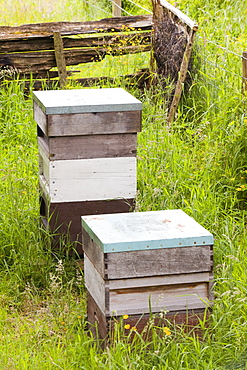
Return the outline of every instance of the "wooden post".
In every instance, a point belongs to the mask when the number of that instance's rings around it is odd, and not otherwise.
[[[191,29],[186,47],[178,76],[178,80],[176,86],[172,102],[169,111],[167,120],[169,129],[174,119],[175,115],[180,99],[182,92],[183,84],[185,80],[188,69],[188,66],[192,50],[195,34],[195,30]]]
[[[242,79],[243,89],[243,93],[246,93],[247,91],[247,51],[244,51],[242,55]]]
[[[56,32],[53,32],[54,41],[55,55],[56,62],[58,70],[59,82],[60,88],[63,88],[66,84],[67,73],[66,70],[66,63],[64,55],[63,45],[63,41],[60,32],[54,31]]]
[[[121,9],[122,5],[122,1],[120,0],[112,0],[112,9],[113,17],[121,17],[122,14]]]

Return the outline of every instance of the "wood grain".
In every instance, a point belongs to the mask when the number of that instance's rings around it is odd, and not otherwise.
[[[49,174],[49,179],[46,179],[49,190],[49,197],[51,202],[57,203],[83,201],[106,200],[121,198],[134,198],[136,194],[136,158],[130,157],[122,158],[107,158],[87,159],[69,160],[49,161],[49,169],[45,169],[45,173]],[[42,152],[40,149],[40,155],[44,158]],[[43,165],[47,162],[44,160]]]
[[[50,203],[47,197],[41,189],[40,206],[40,213],[42,218],[45,222],[47,227],[52,233],[57,235],[54,241],[54,245],[59,243],[59,237],[64,235],[68,236],[71,242],[78,242],[76,246],[79,255],[83,254],[81,235],[81,216],[84,215],[98,214],[117,213],[128,212],[134,209],[134,199],[103,200],[97,201],[70,202],[64,203]]]
[[[180,11],[180,10],[169,3],[165,0],[158,0],[160,4],[176,16],[181,21],[187,25],[193,30],[197,30],[198,29],[198,25],[186,15]]]
[[[0,37],[3,39],[15,39],[24,38],[26,39],[47,36],[52,36],[54,31],[58,31],[63,35],[68,35],[97,33],[102,32],[101,30],[109,32],[113,30],[116,31],[121,31],[125,28],[147,30],[152,28],[152,15],[142,15],[138,16],[129,16],[118,18],[108,18],[97,21],[79,22],[55,22],[31,24],[27,24],[19,26],[0,26]]]
[[[154,286],[167,285],[174,285],[195,283],[204,282],[210,282],[210,272],[203,272],[201,273],[189,273],[173,275],[153,276],[138,278],[132,278],[108,280],[108,285],[110,290],[128,289],[135,288],[150,287]]]
[[[38,137],[38,142],[39,146],[49,160],[66,160],[79,159],[102,158],[127,157],[136,157],[137,139],[137,134],[133,133],[128,134],[111,134],[101,135],[69,136],[47,137],[46,139],[43,137]]]
[[[4,65],[9,64],[17,70],[19,74],[23,75],[27,73],[37,73],[41,71],[48,71],[52,68],[56,67],[57,65],[54,51],[42,51],[38,52],[34,51],[35,52],[11,53],[11,52],[5,55],[0,55],[0,65]],[[151,47],[150,45],[135,45],[133,46],[125,46],[121,49],[117,46],[109,51],[109,48],[103,47],[95,49],[91,48],[83,48],[65,49],[64,54],[65,62],[67,66],[80,64],[84,63],[101,62],[107,54],[115,56],[118,55],[133,54],[137,53],[150,51]],[[6,58],[8,58],[8,63],[5,62]]]
[[[104,280],[94,267],[92,263],[89,258],[85,254],[84,261],[84,276],[85,286],[90,294],[91,294],[100,310],[105,314],[109,307],[107,307],[106,300],[106,295],[109,294],[105,280]],[[109,302],[109,297],[108,300]]]
[[[50,137],[67,136],[93,135],[102,134],[102,135],[109,134],[132,133],[141,132],[141,111],[117,112],[104,112],[90,113],[51,115],[46,115],[35,101],[34,103],[34,118],[38,125],[45,134],[45,135]]]
[[[134,251],[130,252],[108,253],[107,258],[107,273],[109,279],[131,277],[138,277],[156,275],[167,275],[208,271],[211,271],[210,250],[210,246],[190,246],[192,247],[174,248],[169,248],[154,250]]]
[[[105,279],[107,278],[106,274],[105,263],[105,255],[101,250],[90,237],[88,233],[84,232],[84,230],[82,230],[82,243],[84,254],[84,258],[88,258],[92,263],[94,267],[94,269],[98,271],[98,272],[104,280]]]
[[[182,324],[184,330],[190,332],[190,336],[192,331],[195,335],[200,337],[202,333],[198,330],[199,322],[205,317],[205,309],[199,309],[195,310],[191,310],[176,312],[169,312],[163,319],[158,315],[154,315],[150,318],[150,314],[136,315],[132,315],[126,320],[124,320],[124,324],[128,324],[132,327],[136,327],[138,332],[145,338],[151,340],[149,337],[149,331],[146,331],[147,326],[151,319],[155,326],[161,328],[165,326],[176,325],[181,326]],[[121,316],[116,316],[113,318],[105,316],[101,311],[90,294],[88,292],[87,297],[87,319],[89,323],[89,328],[95,338],[104,340],[104,345],[109,344],[108,340],[110,339],[116,320],[121,320]],[[127,329],[126,334],[127,336],[129,332]],[[162,329],[160,332],[161,336],[163,332]]]
[[[79,37],[62,37],[63,43],[65,49],[72,48],[84,48],[93,47],[93,48],[105,46],[111,47],[111,48],[117,45],[128,45],[139,44],[146,45],[151,44],[151,32],[141,32],[132,32],[128,34],[120,32],[112,35],[103,35],[99,34],[96,36],[92,35],[88,35],[84,38],[81,34]],[[42,37],[35,37],[27,39],[23,39],[17,38],[16,40],[2,39],[0,41],[0,52],[3,53],[31,52],[33,51],[54,50],[54,45],[53,36],[44,36]]]
[[[54,41],[54,45],[55,57],[58,70],[60,88],[63,88],[66,84],[67,73],[66,70],[66,63],[64,53],[63,41],[61,35],[61,33],[57,31],[54,31],[53,34]]]
[[[43,111],[38,104],[34,101],[33,102],[33,108],[34,120],[37,122],[38,126],[38,132],[40,128],[40,130],[39,134],[41,135],[41,131],[46,135],[47,137],[48,135],[48,126],[47,117]]]
[[[124,112],[118,111],[120,112],[102,112],[74,114],[52,115],[48,115],[47,121],[48,129],[48,136],[63,136],[86,135],[106,134],[127,133],[135,133],[141,131],[141,111],[134,111]]]
[[[137,314],[141,314],[150,312],[149,302],[151,304],[152,312],[159,312],[163,310],[176,311],[209,307],[208,294],[208,290],[209,274],[205,274],[198,277],[196,274],[186,274],[182,276],[158,277],[153,276],[150,280],[146,279],[126,279],[132,282],[127,281],[124,287],[123,282],[104,280],[85,253],[84,266],[85,285],[102,312],[108,315]]]
[[[115,313],[117,316],[127,314],[141,314],[150,312],[150,304],[152,312],[158,312],[166,310],[171,311],[182,311],[192,309],[200,309],[209,306],[208,299],[208,283],[200,283],[196,284],[189,284],[156,286],[145,288],[138,288],[109,291],[109,302],[110,300],[109,311],[106,313],[110,316]]]
[[[92,333],[95,339],[100,339],[105,340],[105,345],[107,342],[107,340],[109,332],[109,321],[106,316],[106,315],[102,313],[98,306],[95,302],[91,295],[87,292],[87,314],[88,328]]]

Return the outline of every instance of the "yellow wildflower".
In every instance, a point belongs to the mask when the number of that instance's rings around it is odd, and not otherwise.
[[[125,320],[128,319],[129,315],[123,315],[123,319]]]
[[[171,335],[171,332],[169,328],[168,327],[164,327],[163,329],[164,333],[168,336]]]
[[[129,328],[130,330],[130,324],[126,324],[125,323],[124,328],[128,330]]]
[[[137,328],[135,326],[131,328],[131,331],[137,331]]]

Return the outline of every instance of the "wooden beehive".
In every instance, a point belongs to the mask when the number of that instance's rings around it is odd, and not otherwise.
[[[86,216],[82,217],[82,238],[85,256],[84,265],[85,284],[88,292],[88,319],[91,324],[98,323],[102,339],[107,334],[110,318],[128,314],[138,320],[143,317],[146,321],[151,308],[153,313],[168,311],[170,315],[184,314],[184,319],[188,313],[204,313],[206,307],[210,307],[213,299],[212,291],[213,267],[212,257],[213,239],[212,235],[194,220],[181,210],[168,210],[164,211],[122,214]]]
[[[137,134],[141,129],[141,102],[121,88],[112,89],[91,89],[48,91],[40,91],[34,92],[34,118],[38,125],[39,165],[39,177],[41,193],[41,216],[52,232],[60,234],[69,233],[71,241],[80,240],[81,224],[80,218],[82,215],[108,213],[125,212],[132,210],[136,193],[136,156]],[[78,243],[78,254],[83,253]]]

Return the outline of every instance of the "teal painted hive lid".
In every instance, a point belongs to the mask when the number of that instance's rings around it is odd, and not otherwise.
[[[129,213],[109,214],[86,216],[82,216],[82,226],[89,235],[104,253],[166,248],[196,246],[209,245],[213,245],[213,238],[212,234],[181,210],[166,210],[162,211],[140,212]]]
[[[106,112],[123,111],[140,111],[142,108],[142,103],[122,88],[104,88],[100,89],[87,89],[63,90],[33,91],[33,100],[38,104],[45,114],[49,115],[56,114],[69,114]]]

